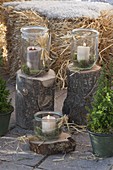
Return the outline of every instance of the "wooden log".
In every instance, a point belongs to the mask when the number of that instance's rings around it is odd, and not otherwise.
[[[73,64],[70,64],[67,70],[67,81],[68,85],[67,92],[67,96],[64,102],[62,112],[63,110],[63,114],[69,115],[69,121],[74,122],[78,124],[83,125],[87,123],[86,114],[87,116],[88,111],[86,110],[86,106],[90,107],[91,109],[91,103],[93,99],[92,97],[94,93],[96,90],[97,84],[97,80],[99,76],[101,68],[101,67],[96,65],[90,70],[83,71],[79,71],[79,72],[74,70]]]
[[[75,141],[68,133],[63,133],[63,131],[59,137],[60,138],[56,140],[46,141],[41,141],[37,139],[39,138],[33,137],[30,139],[29,138],[30,150],[31,150],[39,154],[48,155],[60,153],[64,153],[74,151],[76,146],[76,142]]]
[[[30,77],[21,72],[21,70],[20,69],[17,73],[16,82],[16,91],[15,102],[16,120],[17,125],[18,125],[23,128],[28,129],[33,129],[33,122],[34,114],[39,111],[53,111],[54,109],[54,101],[55,83],[55,73],[54,71],[50,69],[49,71],[42,76],[34,77]]]

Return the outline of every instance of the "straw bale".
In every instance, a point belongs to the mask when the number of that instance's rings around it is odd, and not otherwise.
[[[13,2],[13,1],[17,1],[18,2],[18,1],[22,1],[22,2],[26,0],[0,0],[0,5],[3,4],[4,2]],[[28,0],[27,0],[28,1]],[[29,0],[30,1],[30,0]]]
[[[6,6],[8,7],[4,7],[4,15],[6,19],[6,23],[7,31],[6,36],[7,40],[8,60],[10,68],[10,73],[11,77],[15,76],[16,71],[19,67],[20,53],[20,46],[21,42],[20,37],[20,29],[22,26],[31,25],[37,25],[46,26],[50,29],[52,37],[51,46],[50,56],[52,60],[51,59],[51,63],[50,67],[54,70],[55,70],[57,77],[58,85],[63,88],[66,86],[66,68],[69,63],[70,59],[70,40],[71,42],[70,34],[71,30],[77,28],[93,28],[99,31],[100,34],[99,39],[99,54],[100,58],[99,62],[100,64],[102,59],[103,59],[107,61],[110,54],[112,54],[113,55],[113,23],[113,10],[105,11],[101,12],[100,16],[97,17],[99,18],[81,17],[69,18],[65,19],[57,18],[48,18],[44,15],[31,9],[24,10],[15,10],[14,6]]]
[[[14,1],[16,0],[0,0],[0,52],[2,52],[3,64],[3,66],[0,66],[1,67],[3,67],[1,68],[6,70],[4,71],[8,73],[9,70],[8,57],[7,45],[6,34],[7,28],[5,22],[6,22],[3,14],[4,10],[2,7],[2,4],[5,2],[9,2]],[[20,1],[22,0],[18,0]]]
[[[0,55],[2,55],[3,62],[4,64],[4,68],[7,68],[7,66],[5,67],[6,62],[7,60],[7,46],[6,37],[6,33],[7,29],[5,24],[4,23],[4,16],[2,14],[2,9],[0,6]],[[0,65],[0,68],[3,69],[3,66]]]

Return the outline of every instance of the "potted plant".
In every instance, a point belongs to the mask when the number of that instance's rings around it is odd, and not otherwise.
[[[113,87],[113,65],[112,63],[108,65],[104,65],[101,71],[100,76],[98,81],[98,85],[96,93],[95,92],[93,100],[94,99],[92,103],[92,107],[91,109],[87,109],[89,110],[87,126],[88,127],[89,135],[90,137],[93,150],[93,153],[100,157],[108,157],[113,156]]]
[[[7,90],[6,86],[6,82],[7,81],[3,80],[4,79],[0,77],[0,136],[2,136],[6,134],[8,130],[9,123],[11,114],[13,111],[14,110],[12,105],[11,104],[11,99],[9,99],[9,90]]]

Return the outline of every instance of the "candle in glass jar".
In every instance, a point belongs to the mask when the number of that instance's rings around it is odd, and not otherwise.
[[[83,46],[78,46],[77,49],[77,61],[79,62],[85,60],[85,61],[89,61],[90,51],[90,47],[85,45],[87,44],[85,43],[84,42]]]
[[[48,116],[43,117],[42,120],[42,132],[45,133],[50,133],[56,129],[56,118],[53,116],[48,115]]]
[[[40,47],[35,47],[31,46],[27,48],[27,66],[31,69],[37,70],[40,69],[40,65],[41,55],[41,51],[42,51]]]

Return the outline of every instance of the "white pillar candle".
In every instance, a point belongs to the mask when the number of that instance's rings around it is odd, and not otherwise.
[[[27,48],[27,66],[31,69],[36,70],[40,70],[40,66],[41,54],[42,49],[39,47],[35,47],[31,46]]]
[[[50,133],[56,129],[56,121],[55,117],[49,115],[42,118],[42,132],[45,133]]]
[[[90,47],[86,46],[85,42],[83,45],[84,46],[78,46],[77,49],[77,61],[79,62],[84,60],[87,61],[89,60],[90,52]]]

